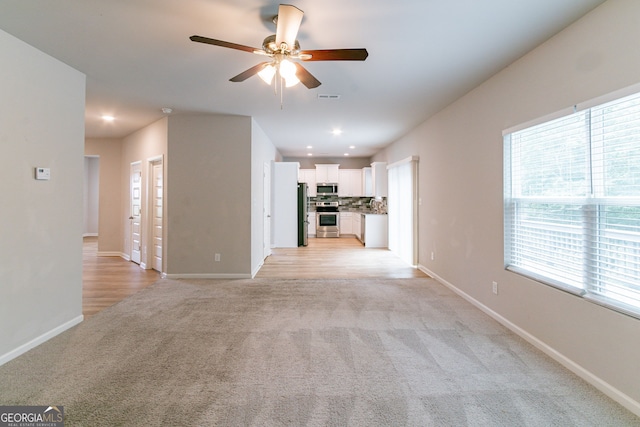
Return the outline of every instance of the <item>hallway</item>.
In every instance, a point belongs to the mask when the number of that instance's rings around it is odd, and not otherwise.
[[[308,278],[334,279],[339,278],[404,278],[427,277],[423,272],[408,265],[387,249],[365,249],[355,237],[343,237],[339,238],[310,238],[307,247],[289,248],[274,248],[255,278],[281,278],[285,279]],[[97,256],[97,237],[85,237],[83,247],[83,316],[89,317],[156,282],[161,277],[157,271],[141,269],[138,265],[119,257],[111,257]]]
[[[157,281],[161,276],[156,270],[144,270],[134,263],[127,261],[120,257],[104,256],[97,256],[97,237],[84,237],[83,242],[83,315],[87,318],[120,301]]]

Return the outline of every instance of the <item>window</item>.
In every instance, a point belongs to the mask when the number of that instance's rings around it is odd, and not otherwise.
[[[508,269],[581,296],[636,317],[640,317],[640,94],[636,94],[505,135],[505,195],[504,208],[505,230],[505,264]]]
[[[392,164],[388,166],[388,227],[389,249],[410,265],[417,265],[417,199],[417,188],[418,156],[413,156]]]

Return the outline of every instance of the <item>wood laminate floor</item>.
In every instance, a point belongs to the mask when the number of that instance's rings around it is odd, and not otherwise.
[[[350,278],[379,277],[398,278],[427,277],[423,272],[407,264],[393,253],[386,249],[365,248],[355,237],[342,237],[340,238],[308,238],[308,246],[295,248],[277,248],[272,250],[272,255],[266,258],[264,264],[255,277],[259,278]]]
[[[266,260],[255,278],[348,278],[379,277],[396,278],[427,277],[423,272],[408,265],[389,250],[365,248],[355,237],[343,237],[339,238],[308,238],[308,246],[296,248],[277,248],[272,250],[272,254]],[[85,237],[83,255],[83,316],[89,317],[152,284],[160,278],[160,274],[154,270],[145,270],[136,264],[118,257],[109,257],[97,256],[97,237]]]
[[[119,257],[105,256],[97,256],[97,237],[84,237],[83,242],[83,316],[89,317],[110,306],[120,301],[157,281],[161,277],[157,271],[141,269],[139,265]]]

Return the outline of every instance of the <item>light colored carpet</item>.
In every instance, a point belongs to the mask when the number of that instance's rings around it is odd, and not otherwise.
[[[14,360],[0,367],[0,404],[64,405],[68,426],[556,426],[638,426],[640,420],[432,279],[294,280],[257,279],[185,281],[162,280]]]

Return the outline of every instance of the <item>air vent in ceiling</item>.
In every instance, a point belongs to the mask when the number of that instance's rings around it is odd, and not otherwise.
[[[318,94],[317,97],[322,100],[336,100],[340,99],[341,95],[337,94]]]

